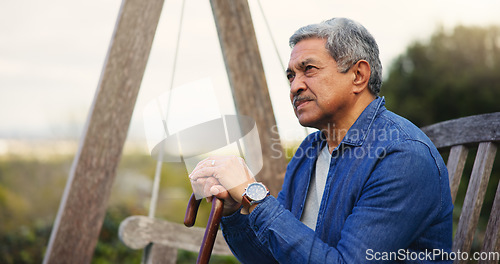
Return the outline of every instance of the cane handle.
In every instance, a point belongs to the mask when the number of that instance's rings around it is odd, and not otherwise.
[[[214,196],[212,198],[212,207],[203,239],[196,264],[208,264],[213,248],[219,227],[222,216],[224,205],[224,201]],[[195,196],[196,195],[192,194],[189,201],[185,216],[184,223],[187,227],[193,226],[195,222],[197,213],[201,200],[196,200]]]

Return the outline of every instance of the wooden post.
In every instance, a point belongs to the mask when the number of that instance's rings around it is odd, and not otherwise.
[[[272,107],[262,63],[255,33],[247,0],[210,0],[228,75],[238,114],[250,116],[255,120],[258,128],[263,157],[263,170],[256,176],[259,180],[263,181],[270,190],[272,194],[277,195],[281,187],[286,164],[285,156],[281,144]]]
[[[135,103],[151,48],[164,0],[124,0],[121,7],[101,77],[85,128],[84,138],[81,142],[73,164],[54,225],[45,257],[43,263],[90,263],[91,261],[105,215],[107,202],[128,130]]]

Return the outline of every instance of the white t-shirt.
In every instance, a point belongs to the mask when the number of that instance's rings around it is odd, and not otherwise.
[[[315,173],[312,175],[310,184],[306,199],[305,206],[303,213],[301,217],[301,222],[302,222],[315,231],[317,220],[318,214],[323,194],[330,165],[331,160],[331,156],[328,149],[328,145],[326,144],[321,151],[318,158],[316,162],[316,166]]]

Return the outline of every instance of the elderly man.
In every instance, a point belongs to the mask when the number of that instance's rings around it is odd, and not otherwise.
[[[419,129],[407,120],[387,110],[384,106],[384,99],[379,96],[382,71],[377,44],[369,32],[359,23],[343,18],[335,18],[324,22],[303,27],[290,37],[291,53],[287,73],[290,84],[290,97],[296,115],[301,125],[319,129],[305,138],[287,168],[283,187],[277,198],[269,195],[264,185],[256,182],[242,159],[231,157],[211,157],[199,163],[190,176],[193,190],[204,197],[214,195],[225,200],[224,217],[222,221],[224,236],[235,256],[243,263],[297,263],[434,262],[442,261],[443,252],[450,253],[452,234],[452,205],[446,167],[434,145]]]

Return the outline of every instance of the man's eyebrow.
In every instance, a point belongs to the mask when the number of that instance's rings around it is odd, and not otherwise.
[[[316,63],[316,60],[313,58],[307,58],[302,61],[298,63],[296,67],[300,69],[301,69],[305,68],[308,64],[312,63]]]
[[[308,64],[317,62],[316,61],[316,60],[312,58],[308,58],[304,60],[300,63],[301,68],[302,67],[304,67]]]
[[[306,58],[306,59],[298,63],[297,68],[300,69],[301,69],[305,68],[308,64],[312,63],[316,63],[316,60],[313,58]],[[289,67],[285,71],[287,74],[295,72]]]

